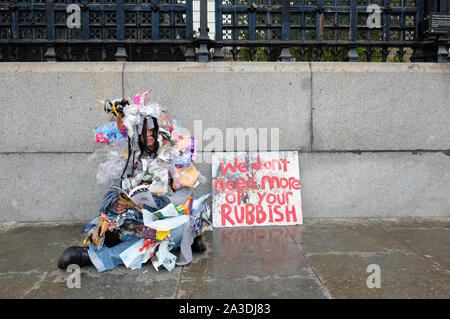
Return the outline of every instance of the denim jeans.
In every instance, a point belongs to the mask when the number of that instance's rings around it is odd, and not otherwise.
[[[130,236],[126,241],[112,247],[107,247],[105,246],[98,250],[97,247],[91,244],[89,246],[89,251],[88,249],[89,256],[92,262],[97,269],[99,273],[102,272],[114,269],[123,263],[122,259],[120,258],[120,254],[141,239]],[[170,233],[170,238],[175,244],[174,248],[179,247],[182,239],[183,231],[183,225],[177,228],[173,229]]]
[[[111,270],[124,263],[123,262],[119,255],[135,243],[141,239],[133,237],[128,237],[125,241],[112,247],[108,247],[104,246],[100,249],[90,243],[88,252],[92,262],[99,272]],[[100,212],[106,214],[109,220],[112,220],[119,215],[115,210],[115,203],[118,198],[116,191],[110,187],[105,195],[100,206]],[[184,225],[182,225],[170,231],[170,238],[175,244],[174,248],[180,247],[183,235]],[[183,203],[192,192],[187,191],[183,191],[183,188],[176,192],[180,196],[176,196],[178,197],[171,200],[177,205]],[[165,206],[169,200],[164,198],[156,198],[158,205]],[[138,221],[142,219],[136,210],[135,213],[135,217]],[[91,224],[98,225],[98,218],[91,220]]]

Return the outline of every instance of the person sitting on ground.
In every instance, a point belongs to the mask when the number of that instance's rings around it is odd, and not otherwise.
[[[94,265],[99,272],[111,270],[123,263],[119,255],[128,248],[141,239],[124,233],[120,230],[105,231],[103,245],[100,249],[92,244],[92,239],[88,247],[73,246],[66,249],[59,258],[58,265],[59,269],[65,269],[71,264],[76,264],[80,266]],[[138,231],[142,231],[145,227],[143,226],[142,207],[152,212],[162,208],[172,202],[177,206],[183,204],[192,194],[192,189],[188,187],[182,187],[174,190],[171,178],[169,184],[173,191],[170,195],[163,196],[151,195],[157,207],[149,207],[145,203],[141,203],[136,207],[131,207],[118,196],[116,191],[112,187],[108,189],[100,206],[100,214],[105,214],[109,221],[116,219],[118,215],[127,213],[127,218],[132,218],[132,228]],[[127,176],[132,176],[142,163],[142,159],[146,158],[155,159],[159,148],[158,135],[158,123],[156,118],[149,116],[144,120],[142,131],[139,135],[139,144],[140,154],[136,162],[129,167],[126,165],[123,173],[132,173]],[[197,236],[188,230],[189,223],[187,223],[174,229],[170,232],[170,238],[175,244],[174,248],[181,247],[180,257],[182,254],[183,260],[176,265],[181,265],[189,263],[192,259],[192,251],[200,252],[206,249],[201,234]],[[96,218],[90,223],[93,225],[98,225],[98,218]]]

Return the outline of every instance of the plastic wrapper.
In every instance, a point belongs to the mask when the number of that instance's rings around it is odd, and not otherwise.
[[[183,213],[187,215],[190,215],[192,207],[193,202],[193,198],[191,197],[189,197],[184,203],[178,206],[177,207],[178,212]]]
[[[145,103],[145,99],[151,91],[151,89],[149,90],[136,95],[133,100],[133,104],[140,106],[144,104]]]
[[[200,196],[200,197],[193,200],[192,202],[192,206],[191,210],[193,213],[196,212],[200,212],[202,211],[204,207],[203,204],[208,198],[212,194],[207,194]]]
[[[173,158],[173,164],[177,166],[181,166],[186,167],[190,166],[192,161],[192,152],[191,154],[190,150],[184,151],[186,152],[177,151],[175,156]]]
[[[170,231],[156,231],[156,239],[161,241],[162,239],[163,241],[166,237],[170,235]]]
[[[191,137],[189,132],[187,129],[179,127],[179,128],[174,129],[171,134],[171,142],[175,148],[182,152],[188,151],[189,153],[191,150]]]
[[[127,148],[126,143],[116,143],[97,150],[88,156],[88,161],[94,161],[99,162],[97,170],[96,179],[97,183],[108,187],[112,184],[113,180],[120,180],[121,175],[127,159]]]
[[[127,268],[136,269],[140,269],[143,263],[145,263],[152,257],[156,250],[160,242],[151,240],[149,241],[145,239],[142,239],[137,242],[124,251],[119,255],[123,262]]]
[[[167,167],[158,164],[158,161],[153,161],[148,167],[145,173],[142,177],[142,180],[150,185],[148,190],[153,193],[167,193],[168,189],[169,181],[169,171]]]
[[[143,223],[136,220],[128,219],[126,219],[119,228],[121,233],[127,236],[138,238],[145,238],[147,234],[145,228],[138,226],[143,226]]]
[[[206,230],[212,230],[212,225],[210,221],[209,222],[210,216],[210,208],[206,200],[211,194],[205,194],[198,198],[193,200],[192,208],[191,213],[192,222],[191,223],[194,228],[197,235],[201,234]]]
[[[160,130],[162,130],[169,133],[170,134],[174,129],[182,127],[180,121],[173,118],[171,118],[167,116],[161,116],[158,120],[158,125],[159,123]]]
[[[118,129],[117,122],[109,122],[95,128],[94,131],[95,137],[95,141],[98,143],[114,143],[126,141],[126,138],[127,134],[125,130],[120,130]]]
[[[173,243],[165,240],[160,243],[159,248],[155,255],[152,259],[152,263],[155,269],[158,271],[159,267],[162,266],[168,270],[169,271],[171,271],[175,266],[176,259],[177,257],[168,251],[173,247]]]
[[[170,163],[173,162],[174,157],[180,152],[175,149],[166,145],[162,145],[159,149],[158,152],[158,159],[166,163]]]
[[[183,186],[194,188],[198,185],[199,181],[198,182],[199,173],[193,164],[189,165],[191,166],[185,167],[178,167],[173,171],[174,187],[176,189]]]
[[[153,213],[156,217],[160,218],[175,217],[180,215],[184,213],[182,211],[181,213],[173,203],[170,203],[170,204],[159,210]]]
[[[191,162],[194,162],[196,157],[197,153],[195,145],[195,140],[193,136],[191,138]]]
[[[189,222],[189,216],[187,215],[180,215],[180,216],[161,219],[155,221],[147,222],[147,221],[152,219],[148,216],[146,217],[143,211],[144,217],[144,224],[148,227],[154,229],[158,231],[169,231],[174,229],[188,222]]]

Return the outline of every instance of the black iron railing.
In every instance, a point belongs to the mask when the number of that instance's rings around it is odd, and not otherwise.
[[[431,47],[436,52],[437,39],[425,37],[423,28],[424,12],[450,12],[450,0],[441,1],[439,8],[436,4],[439,0],[425,2],[416,0],[241,0],[216,0],[216,50],[221,51],[215,54],[219,60],[225,54],[230,54],[234,60],[251,60],[314,61],[335,61],[339,60],[358,61],[404,61],[405,59],[432,60],[436,56],[426,56],[422,53],[412,56],[416,48]]]
[[[206,0],[28,0],[0,1],[0,61],[206,61],[213,60],[278,61],[448,61],[449,32],[436,32],[429,28],[429,15],[433,13],[450,13],[450,0],[215,0],[215,39],[208,38],[208,29]],[[200,1],[200,32],[198,38],[193,31],[193,1]]]
[[[26,0],[6,1],[0,0],[0,51],[3,61],[107,61],[122,60],[145,61],[168,60],[195,60],[193,48],[192,0],[84,0],[80,1],[62,0]],[[79,18],[79,25],[70,22],[75,22]]]

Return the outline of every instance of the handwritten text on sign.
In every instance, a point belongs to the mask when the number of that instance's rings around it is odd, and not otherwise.
[[[298,152],[248,152],[226,153],[213,153],[212,167],[213,181],[213,227],[254,226],[279,225],[289,225],[302,224],[301,195],[301,184],[299,174]]]

